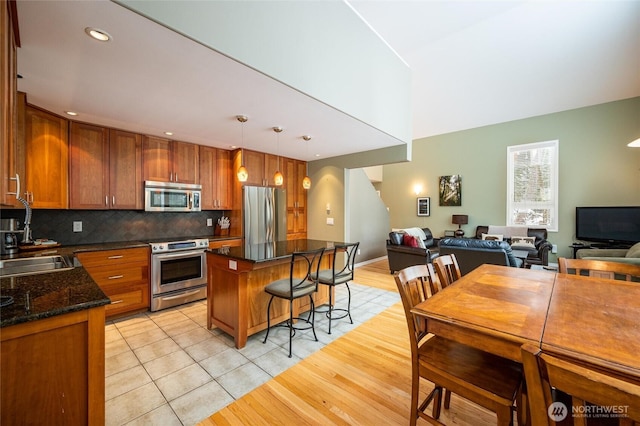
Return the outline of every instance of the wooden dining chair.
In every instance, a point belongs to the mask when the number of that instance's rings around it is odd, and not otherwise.
[[[629,264],[620,262],[613,262],[590,259],[572,259],[561,257],[558,260],[559,272],[564,273],[609,279],[622,279],[628,281],[640,281],[640,265]]]
[[[586,409],[577,408],[585,405],[585,401],[600,406],[610,408],[615,406],[618,411],[620,424],[629,425],[640,421],[640,380],[632,381],[610,375],[598,370],[544,353],[538,346],[529,343],[522,346],[521,351],[530,408],[531,421],[533,426],[555,425],[557,420],[561,420],[572,415],[572,408],[553,400],[552,387],[571,396],[571,405],[576,408],[579,413],[585,413]],[[574,425],[584,425],[587,419],[583,416],[573,416]],[[549,407],[555,403],[555,409],[549,413]]]
[[[394,277],[402,300],[409,332],[412,364],[411,413],[410,424],[415,426],[419,417],[437,425],[442,403],[442,393],[444,389],[478,404],[496,413],[498,425],[510,425],[513,421],[513,410],[515,398],[522,396],[522,369],[520,364],[453,341],[441,336],[434,336],[426,332],[426,318],[410,313],[413,307],[440,291],[443,287],[431,264],[408,267],[402,270]],[[433,383],[435,387],[421,403],[419,402],[420,381],[421,377]],[[425,412],[430,403],[433,403],[430,416]]]
[[[432,261],[436,272],[443,286],[448,286],[461,277],[461,273],[455,254],[449,254],[445,255],[441,255],[437,257]]]

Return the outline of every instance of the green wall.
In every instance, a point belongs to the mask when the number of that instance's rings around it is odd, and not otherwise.
[[[451,222],[451,214],[469,214],[469,224],[462,227],[469,237],[478,225],[505,225],[506,215],[506,146],[558,139],[560,155],[559,172],[559,231],[549,234],[549,240],[558,246],[558,256],[571,256],[571,251],[568,246],[573,242],[575,230],[575,207],[594,205],[640,205],[640,149],[626,147],[627,143],[640,137],[640,97],[625,100],[426,138],[413,141],[412,162],[384,165],[381,195],[389,210],[391,227],[407,227],[412,226],[429,227],[436,236],[442,235],[444,230],[457,228]],[[437,185],[439,176],[457,174],[462,176],[462,207],[439,207]],[[416,195],[413,190],[415,184],[422,185],[421,197],[431,197],[431,216],[419,218],[416,213]]]

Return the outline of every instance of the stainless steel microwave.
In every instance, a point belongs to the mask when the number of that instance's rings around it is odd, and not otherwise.
[[[145,211],[156,212],[188,212],[201,211],[201,185],[197,184],[190,184],[171,182],[145,181]]]

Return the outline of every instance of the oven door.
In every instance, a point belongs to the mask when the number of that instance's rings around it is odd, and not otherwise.
[[[152,295],[156,295],[202,285],[207,283],[206,258],[206,254],[204,250],[190,250],[181,252],[153,254],[151,257],[151,289]]]

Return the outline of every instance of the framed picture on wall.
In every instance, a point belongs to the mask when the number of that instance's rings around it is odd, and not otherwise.
[[[430,197],[420,197],[418,198],[417,199],[417,216],[430,216]]]
[[[452,175],[448,176],[439,176],[439,202],[440,206],[461,206],[461,175]]]

